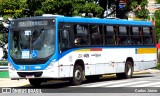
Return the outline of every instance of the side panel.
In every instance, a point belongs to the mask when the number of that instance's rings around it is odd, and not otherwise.
[[[143,59],[140,66],[140,70],[142,70],[155,67],[156,65],[156,60],[157,56],[156,58],[157,49],[155,48],[139,48],[138,50],[138,54],[143,54]]]
[[[156,65],[156,53],[152,53],[140,54],[140,52],[136,51],[140,49],[138,48],[102,48],[102,50],[101,51],[97,51],[97,48],[93,48],[81,49],[80,48],[78,49],[67,51],[65,56],[62,56],[62,57],[59,62],[61,62],[60,65],[62,64],[65,66],[61,66],[60,69],[60,77],[72,77],[73,73],[73,66],[76,60],[80,59],[83,60],[83,61],[85,65],[85,75],[93,75],[104,74],[119,73],[124,72],[125,64],[127,58],[132,58],[134,63],[134,71],[138,71],[155,67]]]

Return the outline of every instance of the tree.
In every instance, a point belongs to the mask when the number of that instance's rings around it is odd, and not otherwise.
[[[160,10],[156,10],[154,14],[155,19],[154,17],[155,20],[155,24],[156,30],[155,29],[156,33],[156,37],[158,38],[156,38],[158,43],[160,43],[160,27],[159,29],[160,23]],[[158,58],[157,59],[159,63],[160,61],[160,50],[158,48],[158,52],[157,56]],[[159,2],[160,4],[160,0],[156,0],[158,4]]]
[[[2,16],[7,18],[8,17],[18,18],[23,16],[23,12],[25,4],[25,0],[5,0],[2,2],[0,2],[0,12]]]
[[[130,0],[127,4],[127,11],[130,12],[128,11],[133,11],[135,13],[136,17],[143,19],[147,19],[148,17],[149,11],[150,10],[146,9],[146,7],[148,4],[148,0]]]
[[[109,15],[108,13],[106,17],[110,16],[111,15],[116,13],[116,17],[119,18],[120,18],[120,13],[119,15],[120,11],[119,6],[119,1],[121,0],[99,0],[99,7],[100,5],[103,9],[101,16],[102,18],[104,14],[104,12],[108,9],[113,9]],[[113,4],[114,6],[115,7],[112,6]]]
[[[155,20],[155,24],[156,30],[157,42],[160,37],[160,27],[159,29],[160,23],[160,10],[156,10],[154,14]]]
[[[99,17],[103,9],[99,6],[96,4],[95,4],[93,0],[88,0],[86,3],[86,0],[46,0],[46,1],[42,3],[42,9],[43,13],[47,13],[56,14],[67,16],[80,16],[83,14],[81,13],[86,13],[86,16],[88,16],[87,13],[93,13],[94,18],[95,17]]]
[[[41,11],[42,7],[42,3],[46,1],[50,1],[48,0],[26,0],[26,3],[27,5],[25,9],[26,9],[25,12],[26,15],[28,16],[32,16],[44,14],[43,13],[42,9]],[[47,5],[46,6],[47,8]]]
[[[93,15],[93,17],[100,17],[102,13],[102,11],[103,9],[98,5],[93,2],[87,2],[89,3],[85,3],[85,5],[81,7],[83,7],[83,13],[92,13]],[[87,15],[88,17],[88,14]]]
[[[72,14],[73,4],[72,6],[72,1],[70,0],[47,0],[43,2],[42,5],[42,9],[43,13],[48,13],[52,14],[65,15],[65,16],[70,15]]]
[[[160,0],[156,0],[156,4],[157,2],[159,5],[160,1]]]

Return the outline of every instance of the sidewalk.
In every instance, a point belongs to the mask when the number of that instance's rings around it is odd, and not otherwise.
[[[26,79],[16,80],[12,80],[9,78],[0,78],[0,87],[15,87],[29,85],[29,81]],[[151,74],[160,73],[160,70],[154,69],[150,69],[146,70],[138,72],[134,72],[134,75],[143,74]],[[114,73],[113,75],[106,75],[103,77],[107,78],[111,78],[115,77]]]
[[[136,75],[137,74],[151,74],[156,73],[160,73],[160,70],[156,69],[149,69],[141,71],[132,73]]]
[[[16,80],[12,80],[9,78],[0,78],[0,87],[13,87],[24,86],[29,84],[29,81],[26,79]]]

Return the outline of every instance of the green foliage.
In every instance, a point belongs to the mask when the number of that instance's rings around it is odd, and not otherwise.
[[[160,10],[156,10],[154,14],[156,21],[155,20],[156,30],[156,35],[158,38],[157,39],[159,39],[160,33],[160,26],[159,28],[160,24]],[[157,40],[157,41],[158,41],[159,40]]]
[[[128,4],[127,8],[130,12],[131,11],[135,9],[137,6],[138,8],[138,2],[134,0],[133,1],[128,3],[127,6]]]
[[[127,5],[127,10],[130,11],[134,11],[136,16],[137,17],[143,19],[147,19],[148,17],[149,11],[150,10],[146,9],[146,7],[148,4],[148,0],[130,0],[130,1]]]
[[[26,4],[27,4],[27,6],[26,9],[29,9],[25,12],[29,16],[41,15],[43,12],[41,9],[42,8],[42,3],[47,0],[26,0]],[[47,4],[46,7],[47,7]],[[48,0],[47,1],[48,1]]]
[[[2,2],[0,2],[0,7],[1,5],[0,10],[1,15],[9,17],[18,18],[23,16],[23,9],[25,5],[25,2],[21,2],[25,0],[5,0]]]
[[[5,19],[5,21],[8,17],[17,18],[33,16],[38,16],[44,14],[55,14],[69,16],[81,16],[83,12],[84,13],[93,13],[93,16],[96,17],[100,17],[101,14],[103,9],[98,5],[92,2],[95,0],[88,0],[88,2],[85,1],[87,0],[2,0],[4,1],[0,0],[0,15],[4,17]],[[5,36],[5,39],[3,34],[4,34],[2,30],[3,28],[1,23],[0,28],[1,28],[0,37],[0,42],[6,42],[7,38]]]
[[[81,16],[83,12],[84,12],[83,7],[85,4],[86,3],[85,0],[77,0],[73,1],[72,5],[73,3],[73,8],[72,15],[75,16]]]
[[[141,10],[137,10],[135,13],[135,15],[139,18],[143,19],[147,19],[148,18],[149,10],[147,9],[143,9]]]
[[[8,61],[6,60],[0,60],[0,66],[4,66],[8,65]]]
[[[154,15],[156,19],[156,20],[160,20],[160,10],[156,10],[154,14]]]
[[[156,0],[157,3],[160,3],[160,0]]]
[[[55,14],[69,16],[82,16],[83,13],[86,13],[86,16],[88,16],[88,13],[93,13],[93,17],[103,17],[103,14],[106,9],[106,4],[107,4],[106,0],[99,0],[99,4],[95,4],[94,1],[95,0],[87,0],[89,2],[86,2],[86,0],[3,0],[4,1],[0,0],[0,15],[1,15],[6,18],[10,17],[15,18],[27,17],[32,16],[38,16],[44,14]],[[128,7],[125,8],[129,9],[126,11],[130,11],[133,10],[139,6],[140,5],[141,7],[142,8],[135,11],[137,17],[144,19],[148,18],[148,15],[149,11],[144,7],[147,6],[148,2],[147,0],[129,0],[127,1],[132,1],[128,3]],[[108,8],[110,8],[112,4],[115,4],[115,0],[108,0],[109,6],[108,4]],[[0,35],[0,41],[2,36],[3,37],[4,36]],[[122,12],[120,13],[125,13],[126,12]],[[158,1],[160,0],[156,0]],[[120,14],[122,15],[124,14]]]
[[[159,69],[160,71],[160,63],[157,63],[156,69]]]
[[[84,12],[89,13],[93,13],[93,17],[100,17],[101,13],[103,9],[104,8],[99,7],[99,6],[92,2],[88,2],[90,3],[86,3],[83,8],[83,12],[86,13]]]
[[[42,3],[42,12],[47,13],[53,14],[66,15],[71,15],[73,7],[72,1],[68,0],[62,0],[61,2],[58,0],[46,0],[46,1]]]
[[[46,0],[46,1],[42,3],[42,12],[47,13],[54,14],[58,14],[68,16],[81,16],[82,13],[93,13],[95,17],[100,16],[101,12],[103,9],[98,5],[94,3],[93,4],[93,0],[89,0],[86,4],[85,0],[62,0],[61,2],[58,0]]]

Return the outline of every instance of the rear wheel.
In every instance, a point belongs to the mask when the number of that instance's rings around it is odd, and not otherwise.
[[[72,77],[70,81],[72,85],[80,85],[82,83],[84,76],[83,71],[81,66],[78,65],[74,67],[73,74],[73,79]]]
[[[30,84],[33,86],[37,87],[41,85],[42,81],[41,79],[29,79]]]
[[[133,66],[131,65],[133,65],[131,61],[127,61],[125,65],[125,72],[123,73],[118,73],[116,74],[117,78],[122,79],[127,79],[132,77],[133,73]]]

